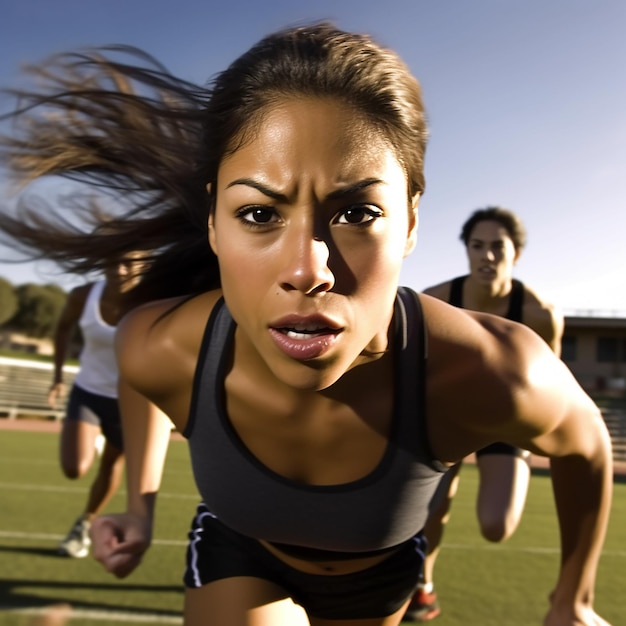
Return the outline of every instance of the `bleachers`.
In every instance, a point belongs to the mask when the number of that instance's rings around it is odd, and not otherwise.
[[[621,461],[626,461],[626,413],[622,411],[611,409],[603,410],[603,416],[611,435],[613,450],[613,459]]]
[[[59,399],[58,407],[53,408],[48,405],[47,395],[51,385],[53,368],[52,364],[35,362],[29,360],[0,357],[0,417],[12,419],[20,417],[35,417],[51,419],[61,419],[65,412],[66,396]],[[70,388],[78,368],[74,366],[65,366],[64,371],[64,378],[66,395]]]

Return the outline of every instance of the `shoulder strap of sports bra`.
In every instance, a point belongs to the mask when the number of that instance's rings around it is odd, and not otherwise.
[[[463,308],[463,286],[467,276],[461,276],[455,278],[451,281],[449,299],[449,304],[459,308]]]
[[[523,283],[516,279],[512,279],[512,289],[510,295],[509,307],[506,316],[507,319],[517,322],[522,323],[523,319],[523,305],[525,289]]]
[[[436,471],[445,471],[446,467],[434,458],[430,447],[427,429],[426,401],[426,382],[428,351],[426,326],[419,295],[413,290],[406,287],[399,287],[396,303],[397,328],[400,333],[398,347],[400,351],[400,357],[398,361],[398,375],[402,394],[400,411],[401,415],[399,431],[400,443],[416,442],[418,455]]]
[[[225,357],[225,347],[233,333],[234,322],[225,304],[224,299],[220,298],[213,308],[206,325],[197,362],[193,384],[191,404],[188,423],[183,435],[188,438],[194,428],[199,406],[211,406],[214,392],[214,382],[217,378],[219,369],[223,364]]]

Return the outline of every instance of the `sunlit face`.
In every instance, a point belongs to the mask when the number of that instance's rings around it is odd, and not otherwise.
[[[477,223],[470,235],[467,247],[467,252],[470,268],[471,277],[480,283],[498,286],[509,282],[512,278],[513,268],[519,256],[519,252],[516,248],[506,228],[496,221],[492,220],[485,220]]]
[[[353,109],[329,99],[304,98],[285,101],[267,113],[254,139],[223,160],[218,173],[215,211],[209,221],[209,241],[218,258],[225,300],[237,324],[237,347],[247,346],[279,380],[300,389],[321,389],[333,384],[347,369],[368,358],[361,353],[385,351],[402,260],[415,246],[417,198],[408,199],[406,175],[390,146]]]

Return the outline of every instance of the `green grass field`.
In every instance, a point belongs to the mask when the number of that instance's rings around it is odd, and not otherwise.
[[[123,582],[109,575],[91,558],[79,560],[63,559],[55,555],[55,547],[82,508],[91,476],[75,483],[63,478],[57,464],[57,438],[55,434],[0,431],[0,625],[5,626],[27,626],[38,609],[57,602],[69,602],[76,613],[69,625],[95,626],[110,623],[156,625],[181,623],[182,592],[181,581],[187,528],[198,501],[189,468],[186,444],[172,442],[158,509],[154,544],[140,568]],[[540,625],[547,605],[547,596],[557,573],[558,538],[549,478],[537,474],[532,478],[526,510],[517,534],[503,545],[490,545],[480,538],[474,513],[477,473],[472,465],[463,468],[460,487],[438,564],[436,584],[442,606],[442,615],[433,622],[438,626],[519,626]],[[612,520],[599,573],[596,605],[600,613],[615,626],[626,623],[626,484],[616,484]],[[109,507],[109,511],[121,510],[124,504],[123,494],[118,494]]]

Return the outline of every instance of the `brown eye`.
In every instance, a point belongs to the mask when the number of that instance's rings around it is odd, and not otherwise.
[[[336,223],[340,224],[363,225],[369,224],[382,215],[381,211],[367,206],[353,206],[340,213],[336,219]]]
[[[249,207],[243,209],[238,212],[237,217],[244,222],[251,225],[261,225],[268,224],[277,220],[276,212],[272,209],[264,207]]]

